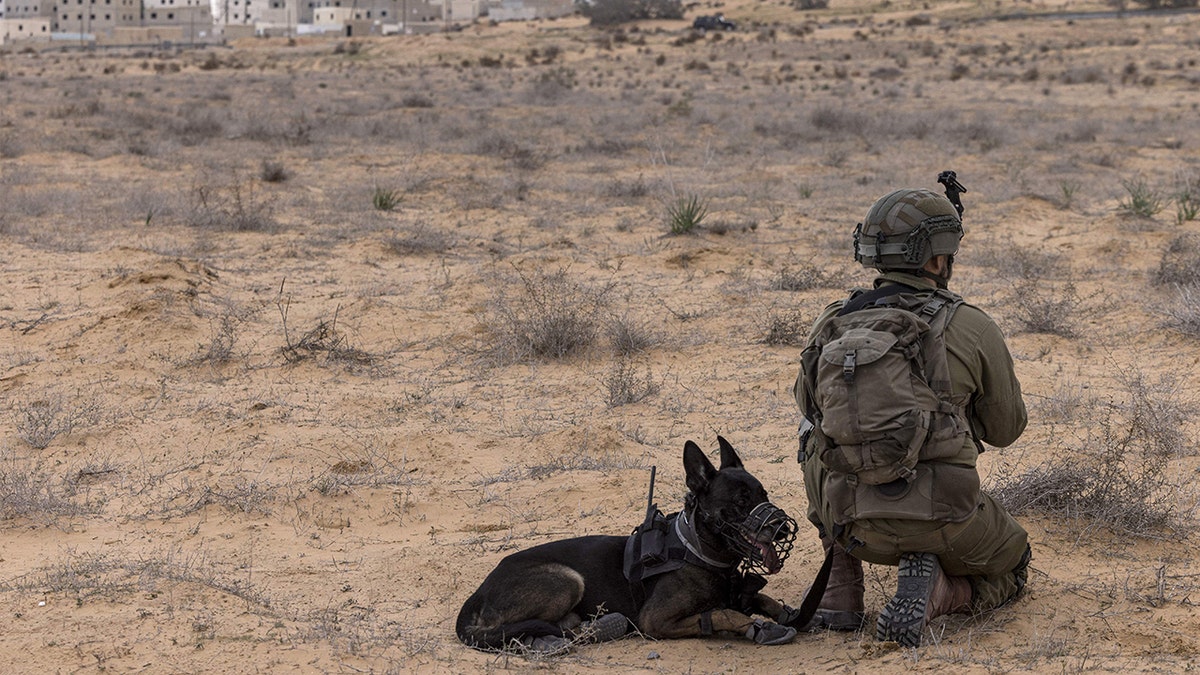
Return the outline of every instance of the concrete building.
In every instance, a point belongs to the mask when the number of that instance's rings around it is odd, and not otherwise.
[[[52,30],[57,33],[111,36],[117,26],[138,26],[141,20],[141,0],[59,0],[53,9]]]
[[[141,27],[150,28],[179,27],[181,31],[181,41],[192,42],[202,41],[212,34],[213,20],[211,5],[208,0],[142,0]]]
[[[496,21],[529,20],[544,18],[555,18],[569,15],[574,12],[574,5],[573,0],[491,0],[488,10],[488,17]]]
[[[49,18],[36,18],[27,17],[23,18],[0,18],[0,45],[9,44],[13,42],[25,40],[40,40],[49,41],[51,34],[51,22]]]
[[[49,40],[53,27],[54,0],[0,0],[0,45],[21,40]]]

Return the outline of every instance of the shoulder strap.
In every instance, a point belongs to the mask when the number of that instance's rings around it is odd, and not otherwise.
[[[876,303],[880,300],[902,293],[920,292],[919,290],[906,284],[890,283],[871,290],[854,292],[836,315],[842,316],[865,308]]]

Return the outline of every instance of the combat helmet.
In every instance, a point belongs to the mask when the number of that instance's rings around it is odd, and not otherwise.
[[[926,189],[906,188],[889,193],[875,202],[868,212],[863,222],[858,224],[854,236],[854,258],[864,266],[884,270],[920,270],[935,255],[954,255],[958,250],[963,231],[960,213],[948,198]]]

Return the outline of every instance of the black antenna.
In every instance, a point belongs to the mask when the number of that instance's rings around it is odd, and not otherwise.
[[[959,196],[962,193],[966,193],[967,189],[957,181],[956,172],[952,170],[946,170],[938,174],[937,181],[944,186],[946,196],[956,209],[961,220],[964,209],[963,205]]]
[[[653,523],[654,517],[658,509],[657,505],[654,502],[654,489],[656,470],[656,465],[652,465],[651,469],[646,519],[645,524]]]

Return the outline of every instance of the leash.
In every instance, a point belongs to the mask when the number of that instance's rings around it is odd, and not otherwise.
[[[831,547],[826,553],[825,559],[799,609],[795,611],[795,617],[788,617],[785,625],[799,630],[808,624],[813,618],[824,595],[831,573],[833,557],[833,548]]]

